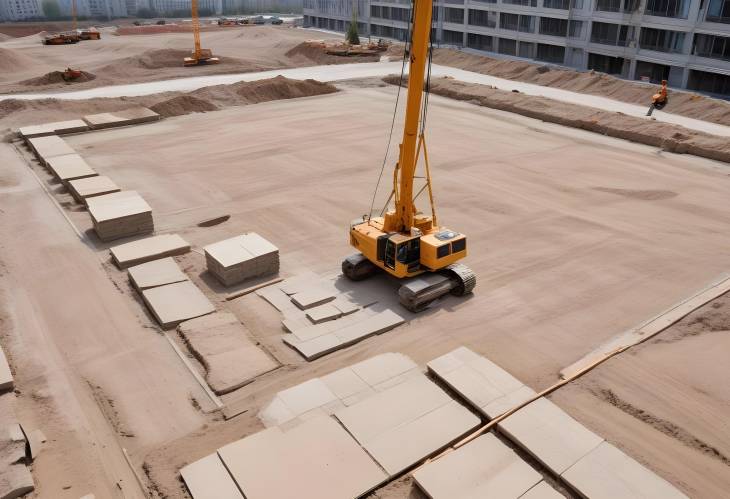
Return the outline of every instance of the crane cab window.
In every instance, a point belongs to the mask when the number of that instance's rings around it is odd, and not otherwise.
[[[451,249],[451,245],[447,243],[437,247],[437,258],[443,258],[449,255]]]
[[[466,238],[464,238],[452,242],[451,244],[452,248],[452,252],[455,253],[463,251],[466,249]]]
[[[420,237],[415,238],[397,243],[395,243],[392,239],[388,239],[386,245],[384,255],[384,263],[388,268],[395,269],[396,261],[400,263],[408,266],[409,270],[417,268],[420,264]]]

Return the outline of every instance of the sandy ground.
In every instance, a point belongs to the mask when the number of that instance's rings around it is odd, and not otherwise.
[[[559,371],[605,340],[645,320],[707,284],[728,269],[727,228],[728,167],[723,163],[682,155],[434,96],[429,116],[429,146],[440,218],[449,227],[467,234],[471,245],[467,262],[481,279],[474,296],[466,300],[448,299],[403,327],[308,364],[280,342],[279,314],[253,294],[226,304],[284,366],[224,398],[226,405],[246,412],[228,421],[196,411],[188,398],[199,389],[180,365],[118,273],[95,258],[107,259],[105,247],[91,236],[80,241],[36,184],[19,159],[3,170],[3,288],[29,300],[27,308],[11,301],[15,316],[10,352],[30,379],[39,379],[41,360],[23,362],[30,351],[39,360],[51,355],[70,382],[48,375],[49,410],[83,414],[91,390],[81,388],[67,400],[61,398],[62,388],[88,377],[115,403],[111,439],[124,443],[138,468],[144,463],[159,495],[184,496],[176,471],[183,465],[262,427],[255,415],[277,390],[385,351],[403,352],[421,364],[462,344],[484,354],[537,390],[556,382]],[[280,247],[283,273],[290,275],[308,269],[327,275],[337,271],[342,257],[351,252],[346,238],[346,222],[367,211],[386,141],[395,89],[390,87],[347,88],[335,94],[181,116],[150,125],[72,136],[69,141],[99,173],[111,176],[122,188],[139,190],[152,207],[158,232],[178,232],[197,247],[243,231],[257,231]],[[581,382],[558,392],[552,399],[574,416],[693,497],[721,497],[730,487],[728,464],[701,445],[730,455],[726,417],[730,396],[718,383],[728,378],[728,365],[720,360],[725,333],[717,332],[661,343],[664,334],[602,367]],[[220,291],[205,274],[203,256],[194,251],[181,260],[185,269],[220,306]],[[87,462],[65,462],[65,473],[102,497],[113,473],[89,484]],[[60,463],[50,459],[33,467],[38,480],[54,485]],[[377,492],[380,497],[408,497],[412,488],[406,480]],[[75,443],[82,456],[102,437],[91,434],[82,442],[59,443],[58,455]],[[84,235],[91,225],[81,209],[66,212]],[[198,228],[197,221],[228,213],[232,219],[214,227]],[[82,433],[82,418],[68,417],[64,424]],[[32,323],[31,305],[44,323]],[[28,398],[28,413],[41,402]],[[204,395],[192,395],[203,405]]]
[[[312,38],[339,39],[337,35],[320,33],[283,26],[246,26],[205,32],[202,36],[203,46],[221,58],[221,64],[188,68],[182,67],[182,59],[192,51],[193,39],[190,33],[177,33],[137,36],[116,36],[113,29],[102,30],[102,40],[86,41],[75,45],[55,46],[43,46],[38,35],[0,41],[0,93],[92,88],[99,86],[170,79],[178,77],[247,72],[330,63],[354,62],[350,59],[296,49],[299,44]],[[93,74],[93,79],[72,84],[50,83],[46,75],[54,71],[63,71],[67,66]]]

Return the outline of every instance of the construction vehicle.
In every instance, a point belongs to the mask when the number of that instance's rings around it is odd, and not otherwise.
[[[417,312],[426,308],[435,300],[449,293],[459,296],[471,293],[476,284],[476,275],[465,265],[457,263],[467,255],[466,236],[438,224],[435,209],[425,136],[425,126],[428,92],[423,92],[427,67],[430,80],[430,37],[433,0],[415,0],[410,50],[404,51],[403,68],[409,53],[410,58],[405,119],[399,157],[394,169],[392,191],[379,217],[372,217],[372,204],[370,213],[351,223],[349,231],[350,245],[360,252],[347,258],[342,263],[343,274],[351,280],[361,280],[383,271],[399,279],[405,279],[398,292],[401,304],[411,311]],[[431,210],[430,215],[417,211],[415,200],[425,189],[428,193]],[[419,158],[423,154],[424,172],[425,185],[414,195],[414,185]],[[391,199],[394,206],[389,210]]]
[[[79,78],[83,75],[82,71],[77,69],[67,68],[63,73],[62,77],[64,81],[69,82],[73,81]]]
[[[194,37],[194,50],[191,55],[191,57],[184,58],[184,66],[193,66],[220,63],[220,59],[216,57],[213,57],[211,49],[201,49],[200,22],[198,12],[198,0],[192,0],[191,3],[192,25]]]
[[[79,34],[75,31],[70,32],[65,32],[55,33],[44,36],[42,43],[45,45],[56,45],[75,44],[82,40]]]
[[[659,92],[652,96],[652,103],[647,113],[647,116],[651,116],[654,110],[657,109],[661,110],[665,107],[668,102],[667,80],[661,80],[661,86]]]

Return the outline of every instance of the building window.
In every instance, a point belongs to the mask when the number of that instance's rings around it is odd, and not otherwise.
[[[687,87],[688,89],[693,90],[710,93],[723,95],[727,96],[730,95],[730,76],[696,70],[690,70]]]
[[[536,7],[537,5],[537,0],[502,0],[502,3],[505,4],[518,5]]]
[[[582,31],[583,21],[577,20],[569,20],[569,36],[572,38],[580,38],[582,35]]]
[[[588,55],[588,69],[598,71],[609,74],[618,75],[622,75],[624,64],[624,59],[620,57],[612,57],[598,54],[590,53]]]
[[[564,19],[541,17],[540,20],[539,30],[540,34],[563,37],[567,36],[568,28],[568,20]]]
[[[647,15],[686,19],[688,15],[690,0],[647,0],[645,12]]]
[[[470,9],[469,8],[468,19],[470,25],[486,27],[491,28],[495,28],[497,20],[497,12],[492,12],[480,10]]]
[[[543,0],[543,8],[548,8],[566,10],[570,9],[570,0]]]
[[[699,34],[695,34],[692,53],[697,56],[723,60],[730,60],[730,37],[726,37],[717,35]]]
[[[521,40],[518,44],[518,56],[525,58],[530,58],[530,59],[535,57],[535,43],[529,42],[522,42]]]
[[[509,13],[501,13],[500,18],[500,28],[507,30],[526,32],[534,32],[534,16],[513,14]]]
[[[517,45],[516,40],[501,38],[500,37],[498,45],[498,51],[500,54],[516,56],[517,54]]]
[[[710,22],[726,23],[730,23],[730,0],[710,0],[707,10],[706,20]]]
[[[663,52],[678,53],[682,52],[684,43],[685,33],[676,31],[642,27],[641,29],[639,43],[641,49],[651,50]]]
[[[444,10],[444,22],[454,23],[459,24],[464,24],[464,9],[456,8],[448,8],[447,6]]]
[[[472,33],[468,33],[467,38],[467,46],[474,49],[486,51],[493,51],[493,37]]]
[[[541,61],[560,64],[564,63],[565,55],[565,47],[546,44],[538,43],[537,48],[536,59]]]
[[[633,27],[628,26],[609,23],[595,22],[592,23],[591,38],[591,42],[606,45],[623,46],[627,46],[629,41],[633,39]]]
[[[464,33],[450,30],[443,30],[443,34],[442,43],[449,45],[453,45],[461,47],[463,44],[463,34]]]
[[[598,11],[631,13],[637,11],[640,5],[640,0],[596,0],[596,10]]]

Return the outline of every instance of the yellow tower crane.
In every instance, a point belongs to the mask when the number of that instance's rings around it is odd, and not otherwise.
[[[393,173],[393,187],[383,216],[373,217],[369,214],[351,223],[349,232],[351,245],[360,252],[345,259],[342,264],[343,274],[353,280],[362,280],[381,270],[397,278],[403,279],[421,276],[417,279],[407,279],[399,290],[400,302],[409,310],[420,311],[442,295],[449,293],[459,296],[471,293],[476,284],[476,276],[467,266],[456,263],[467,255],[466,236],[438,225],[434,203],[425,137],[425,123],[428,93],[424,93],[427,64],[430,70],[430,40],[433,0],[414,0],[412,16],[412,33],[409,50],[405,52],[410,56],[405,119],[399,158]],[[426,184],[414,195],[414,181],[420,156],[423,156]],[[432,213],[426,214],[417,210],[415,203],[416,197],[426,189],[428,193]],[[386,211],[391,199],[393,207]]]
[[[194,50],[191,55],[191,57],[186,57],[184,60],[184,66],[193,66],[209,64],[214,64],[220,62],[219,58],[213,57],[211,49],[201,49],[200,22],[198,12],[198,0],[191,0],[191,7],[192,25],[194,37]]]

